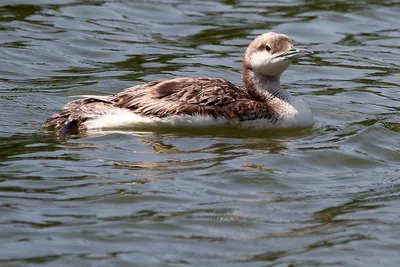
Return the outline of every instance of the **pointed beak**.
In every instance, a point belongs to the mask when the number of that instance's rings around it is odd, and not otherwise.
[[[285,61],[290,60],[291,60],[307,56],[309,56],[314,53],[313,52],[309,50],[296,48],[293,47],[292,49],[278,56],[284,58]]]

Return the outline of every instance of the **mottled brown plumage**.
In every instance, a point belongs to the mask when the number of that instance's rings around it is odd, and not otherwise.
[[[259,118],[271,118],[276,112],[269,106],[248,94],[247,92],[237,87],[228,81],[223,79],[213,78],[176,78],[174,79],[157,81],[128,88],[120,93],[109,97],[108,100],[92,97],[75,100],[68,103],[60,112],[55,114],[45,122],[45,127],[54,126],[60,127],[67,119],[76,121],[79,125],[88,120],[98,117],[107,113],[107,111],[116,107],[121,108],[128,109],[137,114],[144,116],[161,118],[172,115],[202,115],[214,117],[214,118],[223,117],[227,119],[247,120],[251,120]]]
[[[280,120],[282,111],[290,101],[290,94],[281,90],[279,81],[280,75],[289,65],[292,58],[308,55],[312,52],[305,50],[297,50],[293,48],[290,38],[282,34],[274,33],[267,33],[256,38],[246,50],[243,60],[243,78],[244,90],[239,88],[227,80],[215,78],[177,78],[152,82],[128,88],[115,95],[100,97],[89,97],[72,101],[65,106],[61,111],[45,121],[45,127],[52,126],[60,127],[72,121],[80,128],[85,121],[98,118],[112,110],[119,109],[128,110],[143,117],[160,118],[176,115],[201,115],[216,118],[224,118],[228,120],[243,121],[265,118],[272,124]]]
[[[272,116],[273,110],[264,104],[259,102],[245,91],[237,87],[231,83],[223,79],[213,78],[175,78],[175,79],[159,81],[130,88],[116,95],[112,101],[117,107],[129,109],[140,115],[147,116],[163,117],[173,115],[201,115],[231,119],[245,120]],[[259,114],[260,109],[264,110],[263,115]]]

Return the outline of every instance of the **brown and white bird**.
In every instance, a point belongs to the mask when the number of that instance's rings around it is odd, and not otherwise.
[[[242,65],[243,90],[225,79],[213,78],[176,78],[156,81],[128,88],[118,94],[106,96],[90,96],[69,102],[57,113],[45,121],[43,127],[57,127],[64,135],[85,128],[130,127],[147,125],[152,126],[162,125],[199,126],[221,125],[225,124],[251,128],[274,128],[307,127],[313,124],[312,114],[306,103],[281,88],[280,81],[280,76],[289,66],[292,60],[310,55],[314,53],[308,50],[295,48],[290,38],[284,34],[269,32],[259,36],[251,42],[245,52]]]

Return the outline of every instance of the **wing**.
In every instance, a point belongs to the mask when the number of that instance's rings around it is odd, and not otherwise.
[[[130,109],[136,113],[146,116],[164,117],[170,115],[192,115],[196,114],[207,115],[215,117],[221,116],[231,118],[226,109],[238,102],[248,102],[252,99],[247,93],[224,79],[208,78],[178,78],[174,79],[158,81],[129,88],[118,94],[112,100],[116,106]]]

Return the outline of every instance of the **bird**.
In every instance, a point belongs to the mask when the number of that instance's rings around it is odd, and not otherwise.
[[[101,96],[84,96],[68,103],[58,112],[53,115],[44,122],[43,127],[54,127],[62,134],[77,133],[84,129],[115,127],[134,127],[140,125],[156,126],[163,125],[174,125],[192,127],[203,127],[217,125],[233,125],[238,127],[263,129],[268,128],[285,128],[308,127],[313,126],[313,116],[306,102],[299,97],[295,97],[281,87],[280,80],[281,75],[290,65],[292,60],[312,55],[313,51],[294,47],[292,40],[285,34],[274,32],[267,32],[256,37],[248,46],[244,53],[242,64],[242,79],[243,85],[239,87],[223,78],[193,77],[180,77],[154,81],[137,85],[126,89],[117,94]]]

